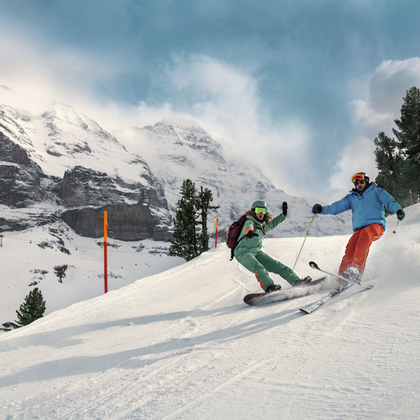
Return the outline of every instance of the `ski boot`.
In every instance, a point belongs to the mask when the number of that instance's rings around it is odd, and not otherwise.
[[[337,290],[340,291],[344,290],[348,285],[349,282],[345,280],[339,279],[337,279],[338,285]]]
[[[347,270],[342,273],[342,277],[343,277],[359,284],[361,283],[361,277],[359,271],[356,267],[349,267]]]
[[[305,276],[307,277],[296,280],[295,284],[293,285],[296,286],[300,286],[304,284],[308,283],[312,281],[312,278],[309,276]]]
[[[265,289],[266,294],[267,293],[269,293],[275,291],[279,291],[281,288],[281,286],[276,284],[273,284],[269,286]]]

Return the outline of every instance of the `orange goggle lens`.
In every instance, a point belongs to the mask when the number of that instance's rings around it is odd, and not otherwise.
[[[266,208],[260,207],[256,207],[254,210],[256,214],[261,213],[264,215],[266,214],[267,210]]]
[[[352,177],[352,182],[355,183],[357,179],[359,181],[364,181],[365,179],[364,175],[360,174],[357,174]]]

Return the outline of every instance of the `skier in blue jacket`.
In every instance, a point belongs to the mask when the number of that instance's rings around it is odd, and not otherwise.
[[[405,214],[401,207],[393,197],[383,189],[378,187],[373,182],[369,183],[369,177],[363,172],[358,172],[352,178],[355,187],[342,199],[328,206],[314,205],[312,211],[316,214],[331,214],[335,215],[351,209],[352,211],[352,221],[354,233],[348,242],[345,253],[340,266],[338,274],[343,276],[360,282],[361,277],[365,269],[366,262],[370,247],[372,243],[380,238],[384,233],[386,224],[384,207],[389,211],[397,214],[398,220],[403,220]]]

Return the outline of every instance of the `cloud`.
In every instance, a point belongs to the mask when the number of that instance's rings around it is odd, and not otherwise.
[[[171,86],[175,90],[177,95],[183,95],[188,98],[186,106],[193,117],[212,124],[231,138],[252,139],[259,131],[258,121],[260,117],[261,107],[257,86],[258,81],[244,72],[233,66],[208,56],[202,55],[192,55],[187,58],[180,56],[175,57],[172,63],[166,67],[163,75]]]
[[[381,131],[390,132],[394,125],[393,121],[401,116],[400,112],[403,102],[403,98],[408,90],[413,86],[420,87],[420,58],[415,57],[400,61],[395,61],[389,60],[382,63],[369,78],[364,95],[364,99],[354,100],[352,104],[357,122],[363,126],[377,130],[376,135]]]
[[[359,134],[355,141],[345,147],[341,150],[334,168],[334,173],[330,178],[330,186],[333,190],[332,195],[337,198],[344,184],[350,186],[349,177],[359,171],[367,172],[373,181],[378,173],[374,156],[375,146],[373,140],[382,130],[392,137],[392,130],[395,126],[394,120],[400,118],[403,99],[407,90],[414,86],[420,87],[420,58],[415,57],[401,61],[384,60],[366,80],[365,89],[358,93],[363,99],[354,99],[351,103],[356,130]]]
[[[53,102],[67,103],[77,107],[84,108],[87,103],[93,103],[98,101],[95,97],[95,87],[100,83],[104,83],[112,76],[112,72],[95,59],[70,48],[64,49],[45,48],[20,37],[15,34],[11,35],[3,31],[0,34],[0,83],[13,89],[13,105],[31,108],[35,110],[41,109]]]
[[[355,141],[348,145],[342,150],[337,163],[334,168],[334,174],[329,178],[330,187],[334,190],[333,197],[345,196],[343,195],[352,188],[351,176],[358,172],[365,172],[369,175],[372,182],[376,176],[377,172],[373,158],[375,146],[371,138],[360,136]]]
[[[164,75],[166,83],[170,83],[172,88],[176,90],[176,95],[184,94],[189,100],[194,99],[188,108],[191,118],[197,121],[223,144],[226,150],[239,157],[244,155],[262,168],[281,189],[291,188],[290,182],[296,182],[305,176],[305,172],[299,168],[305,165],[305,158],[301,158],[311,138],[306,125],[294,115],[280,124],[269,118],[258,88],[260,80],[247,73],[242,69],[205,55],[192,55],[188,57],[182,56],[175,57],[172,63],[165,68]],[[292,178],[291,173],[296,174]]]
[[[393,61],[391,60],[383,62],[377,69],[370,79],[369,94],[369,103],[372,108],[379,112],[395,113],[396,104],[402,103],[402,98],[407,90],[414,86],[420,86],[420,58],[416,57],[401,61]]]

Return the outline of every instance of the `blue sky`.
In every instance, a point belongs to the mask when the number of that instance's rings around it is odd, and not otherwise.
[[[94,118],[106,129],[152,124],[173,114],[188,117],[200,122],[230,153],[252,160],[263,168],[277,186],[288,193],[329,202],[342,197],[351,187],[350,176],[363,169],[374,178],[376,174],[373,140],[381,130],[392,135],[393,120],[399,117],[404,93],[412,86],[420,87],[420,3],[416,0],[231,0],[227,1],[161,0],[148,1],[134,0],[0,0],[0,84],[16,88],[36,102],[37,97],[50,97],[75,106]]]

